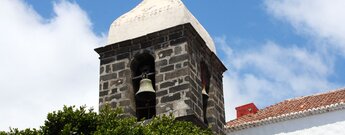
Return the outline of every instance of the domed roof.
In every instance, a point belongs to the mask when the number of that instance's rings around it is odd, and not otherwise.
[[[189,11],[181,1],[182,0],[143,0],[140,4],[130,11],[118,18],[111,24],[108,37],[108,44],[116,43],[122,41],[139,37],[151,33],[155,32],[186,23],[190,23],[196,30],[206,43],[210,50],[215,53],[216,51],[214,43],[211,37],[201,24],[198,21]]]

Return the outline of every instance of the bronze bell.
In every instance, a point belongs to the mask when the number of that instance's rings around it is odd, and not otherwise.
[[[153,88],[151,80],[147,78],[143,78],[140,82],[140,87],[137,93],[136,94],[136,98],[139,100],[143,100],[141,101],[147,100],[145,101],[155,100],[155,90]]]
[[[205,87],[203,87],[202,92],[202,96],[208,98],[209,96],[206,91]]]

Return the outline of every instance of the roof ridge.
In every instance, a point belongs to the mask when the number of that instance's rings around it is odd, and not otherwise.
[[[343,88],[339,88],[326,91],[318,93],[317,93],[310,95],[297,97],[284,100],[281,102],[288,101],[293,101],[298,100],[309,97],[315,97],[316,96],[328,94],[341,91],[344,90],[345,90],[345,87],[341,87]]]
[[[327,91],[326,91],[319,93],[311,94],[313,95],[303,96],[297,97],[283,100],[283,101],[273,104],[258,110],[258,114],[261,111],[277,106],[284,103],[294,101],[299,100],[310,97],[314,97],[316,96],[328,94],[341,91],[344,90],[345,90],[345,87],[343,87],[341,88],[334,89]]]

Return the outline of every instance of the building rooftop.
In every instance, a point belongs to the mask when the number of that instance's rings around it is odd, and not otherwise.
[[[131,39],[147,35],[147,34],[162,30],[173,27],[179,25],[189,23],[193,26],[203,39],[206,43],[209,48],[212,52],[216,53],[215,45],[211,37],[201,24],[197,20],[180,0],[143,0],[140,4],[130,11],[121,16],[114,21],[111,25],[109,30],[108,39],[108,44],[115,43]]]
[[[333,90],[329,92],[323,93],[307,96],[290,99],[281,102],[270,106],[260,110],[257,113],[245,115],[234,120],[227,122],[226,127],[228,131],[234,131],[252,127],[255,127],[267,124],[293,119],[299,118],[311,115],[323,113],[327,112],[341,109],[345,109],[345,88],[340,88],[342,89]]]

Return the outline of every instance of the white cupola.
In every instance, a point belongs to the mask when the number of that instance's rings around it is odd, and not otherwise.
[[[143,0],[140,4],[130,11],[121,16],[114,21],[111,25],[109,31],[108,40],[108,44],[115,43],[131,39],[143,36],[147,34],[155,32],[176,26],[183,24],[190,23],[204,40],[209,48],[212,52],[216,53],[215,45],[211,37],[201,24],[198,21],[190,12],[180,0]]]

